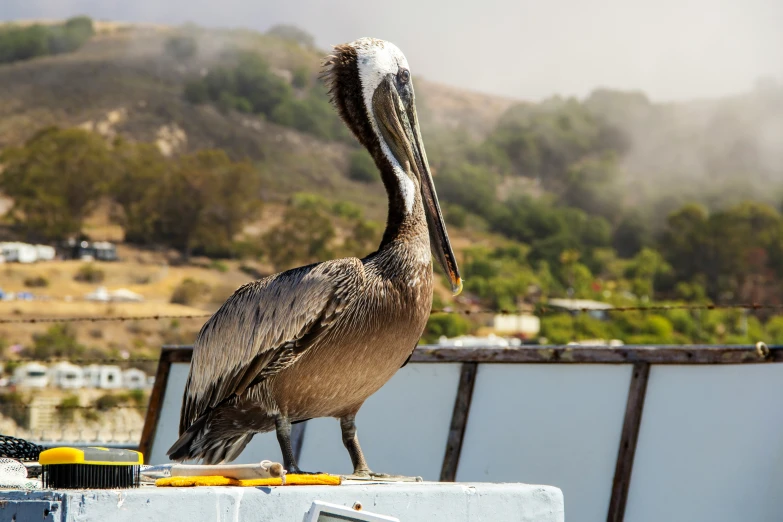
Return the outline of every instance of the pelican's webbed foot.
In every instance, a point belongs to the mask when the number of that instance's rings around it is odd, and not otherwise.
[[[350,415],[340,419],[340,423],[342,432],[342,440],[350,456],[354,469],[354,473],[343,477],[349,480],[410,482],[422,482],[422,477],[410,477],[398,475],[391,475],[383,473],[377,473],[370,470],[359,444],[355,422],[355,415]]]
[[[357,470],[351,475],[343,476],[344,479],[351,480],[374,481],[401,482],[421,482],[424,480],[420,477],[415,477],[399,475],[394,475],[383,473],[378,473],[367,470]]]

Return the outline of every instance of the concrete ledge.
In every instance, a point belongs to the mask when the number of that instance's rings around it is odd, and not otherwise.
[[[209,521],[232,522],[249,521],[302,522],[305,514],[314,500],[349,506],[360,501],[366,511],[398,517],[402,522],[429,522],[441,520],[451,522],[564,522],[564,506],[562,491],[556,487],[519,484],[454,483],[426,483],[346,484],[339,486],[297,486],[250,488],[221,487],[163,488],[144,487],[134,490],[113,491],[109,490],[37,491],[0,491],[0,522],[43,520],[47,522],[140,522],[147,521],[188,522]]]

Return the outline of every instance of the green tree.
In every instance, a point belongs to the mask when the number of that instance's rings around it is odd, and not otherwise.
[[[119,211],[114,216],[115,221],[123,227],[126,241],[142,244],[149,244],[155,241],[155,225],[161,219],[159,206],[161,182],[169,175],[170,164],[156,145],[145,143],[134,143],[118,140],[115,146],[114,152],[117,159],[117,173],[113,180],[110,192],[114,201],[119,207]]]
[[[354,223],[350,230],[350,235],[347,237],[342,249],[344,256],[349,256],[361,258],[377,249],[380,242],[383,230],[379,223],[373,221],[369,221],[362,218],[354,219]]]
[[[283,270],[302,264],[308,264],[329,259],[331,253],[329,245],[331,240],[335,237],[335,231],[327,215],[317,208],[309,207],[301,208],[294,206],[287,208],[282,223],[271,230],[264,236],[262,241],[269,261],[273,264],[276,270]]]
[[[204,150],[178,158],[160,181],[156,199],[160,218],[153,224],[156,241],[177,248],[187,260],[194,248],[211,249],[227,249],[240,229],[259,209],[259,179],[250,163],[233,163],[223,151],[213,150]]]
[[[33,346],[23,350],[23,354],[28,357],[45,359],[53,357],[64,358],[70,358],[82,355],[86,348],[78,342],[76,338],[76,332],[70,324],[56,324],[52,326],[43,333],[33,335]]]
[[[449,338],[467,334],[473,329],[472,323],[466,318],[462,316],[453,314],[433,314],[428,320],[422,340],[427,343],[435,343],[442,336]]]
[[[0,26],[0,63],[8,63],[30,59],[49,54],[56,54],[72,52],[78,49],[94,35],[93,21],[87,17],[81,16],[67,20],[64,24],[45,25],[35,24],[23,27],[12,25]]]
[[[310,81],[309,78],[310,75],[308,70],[304,67],[298,67],[293,70],[292,75],[292,84],[294,88],[301,89],[305,89],[308,85]]]
[[[783,344],[783,316],[774,316],[768,320],[765,326],[769,337],[771,342],[775,344]]]
[[[655,289],[654,284],[656,277],[667,274],[671,271],[671,267],[665,261],[659,252],[649,248],[643,248],[628,265],[626,269],[626,277],[632,280],[633,291],[637,296],[642,297],[646,296],[651,299],[655,296]]]
[[[29,238],[60,239],[80,232],[85,219],[108,189],[110,181],[114,176],[116,165],[106,143],[99,135],[77,129],[47,128],[36,134],[22,147],[6,149],[0,156],[0,161],[5,167],[0,175],[0,187],[6,195],[15,201],[11,212],[14,220]]]
[[[380,179],[377,168],[374,161],[368,152],[363,149],[357,149],[351,153],[349,160],[349,166],[348,177],[353,180],[365,183],[373,183]]]
[[[624,152],[625,140],[621,139],[622,133],[591,111],[583,104],[574,99],[564,100],[556,97],[535,105],[519,104],[511,107],[503,116],[488,140],[507,154],[516,175],[538,179],[544,187],[558,192],[567,185],[568,169],[582,159],[607,151]]]
[[[494,210],[497,204],[497,198],[496,194],[498,182],[497,177],[490,171],[480,166],[464,163],[457,165],[449,165],[439,172],[437,178],[437,187],[439,196],[443,201],[457,204],[478,215],[490,219],[494,214]]]
[[[164,51],[167,56],[179,61],[185,61],[195,56],[198,50],[198,45],[196,40],[193,36],[187,35],[180,35],[169,38],[164,45]]]
[[[645,220],[638,211],[631,211],[625,213],[615,228],[612,234],[612,246],[621,258],[629,258],[634,256],[643,248],[647,246],[652,246],[653,242],[649,220]]]
[[[335,140],[347,142],[354,142],[353,137],[339,118],[330,104],[325,91],[320,84],[312,88],[304,99],[297,99],[291,96],[287,96],[275,107],[270,116],[272,120],[278,123],[312,135],[325,140]]]
[[[233,255],[233,242],[246,224],[259,214],[261,206],[261,190],[260,177],[250,162],[232,162],[223,151],[203,151],[194,158],[196,164],[208,169],[207,175],[212,177],[208,203],[196,239],[200,248],[206,252],[228,252]]]
[[[616,221],[623,209],[623,199],[622,188],[619,183],[620,172],[613,154],[604,154],[599,158],[592,157],[582,160],[570,166],[566,175],[566,185],[559,197],[560,202],[565,205],[578,208],[593,216],[601,216],[612,222]]]
[[[291,90],[289,85],[281,78],[272,72],[267,63],[259,54],[248,52],[239,52],[237,60],[237,64],[233,72],[236,90],[233,94],[250,102],[254,112],[271,116],[276,107],[291,97]]]
[[[730,208],[711,213],[699,205],[689,204],[670,215],[660,241],[660,250],[674,270],[674,281],[689,282],[699,279],[703,281],[708,296],[714,300],[727,299],[738,299],[762,300],[774,297],[774,291],[770,294],[769,289],[779,285],[778,280],[783,274],[779,264],[783,258],[783,222],[779,213],[771,207],[759,203],[747,202]]]

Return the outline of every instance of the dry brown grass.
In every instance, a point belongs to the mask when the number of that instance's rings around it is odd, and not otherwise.
[[[214,311],[234,289],[252,279],[240,270],[238,261],[223,261],[229,270],[223,272],[208,268],[208,260],[199,260],[204,266],[171,266],[164,263],[167,256],[121,244],[118,249],[122,261],[110,263],[95,263],[95,267],[105,272],[101,285],[75,281],[74,276],[85,263],[80,261],[61,261],[43,262],[29,265],[15,264],[0,265],[0,287],[6,292],[31,291],[23,285],[26,278],[45,277],[49,283],[49,287],[32,290],[36,296],[48,298],[34,301],[0,301],[0,319],[14,319],[76,317],[103,317],[171,315],[200,315]],[[136,356],[155,353],[163,343],[192,342],[205,319],[169,319],[117,322],[72,322],[78,340],[89,349],[96,349],[108,353],[126,350]],[[9,345],[18,344],[29,346],[35,333],[40,333],[51,327],[50,323],[26,324],[0,324],[0,337]],[[83,296],[95,290],[100,285],[108,289],[126,288],[144,296],[145,301],[140,303],[105,303],[85,301]],[[202,302],[187,306],[170,303],[172,292],[186,278],[202,281],[209,289]]]
[[[65,303],[60,301],[67,298],[79,300],[99,286],[103,286],[110,290],[120,288],[126,288],[145,297],[146,303],[122,305],[140,307],[144,309],[168,303],[174,288],[187,278],[202,281],[211,287],[223,286],[229,284],[237,287],[248,281],[249,277],[238,270],[238,262],[228,262],[229,271],[224,273],[216,270],[189,265],[175,266],[141,263],[132,259],[110,263],[96,263],[95,267],[103,271],[105,276],[103,282],[99,284],[81,282],[73,279],[77,272],[85,263],[81,261],[61,261],[45,262],[28,265],[7,264],[0,268],[0,288],[7,292],[25,291],[24,280],[33,277],[45,277],[49,282],[49,286],[36,293],[56,299],[45,304],[39,304],[42,310],[54,309],[55,304],[69,306],[79,303]],[[120,249],[120,255],[131,256],[135,249],[125,247]]]
[[[0,303],[0,318],[7,319],[89,317],[99,318],[148,316],[159,315],[202,315],[208,312],[203,309],[171,303],[155,303],[151,302],[133,303],[107,303],[76,301],[72,302],[58,301],[6,301]]]

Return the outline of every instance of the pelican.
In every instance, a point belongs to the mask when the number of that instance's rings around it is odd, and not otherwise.
[[[373,157],[383,181],[389,200],[386,227],[378,250],[361,259],[349,258],[327,261],[285,271],[241,286],[202,327],[196,340],[180,416],[179,438],[167,452],[174,461],[197,459],[208,465],[235,460],[255,434],[275,430],[288,473],[301,473],[291,447],[291,424],[321,417],[339,418],[343,442],[351,458],[355,477],[381,478],[389,476],[371,471],[359,446],[355,418],[364,401],[382,387],[409,359],[425,327],[433,300],[433,254],[449,277],[454,295],[461,293],[462,282],[439,205],[418,122],[410,68],[404,55],[393,43],[363,37],[351,43],[338,45],[325,61],[322,77],[329,89],[330,99],[346,125]]]

